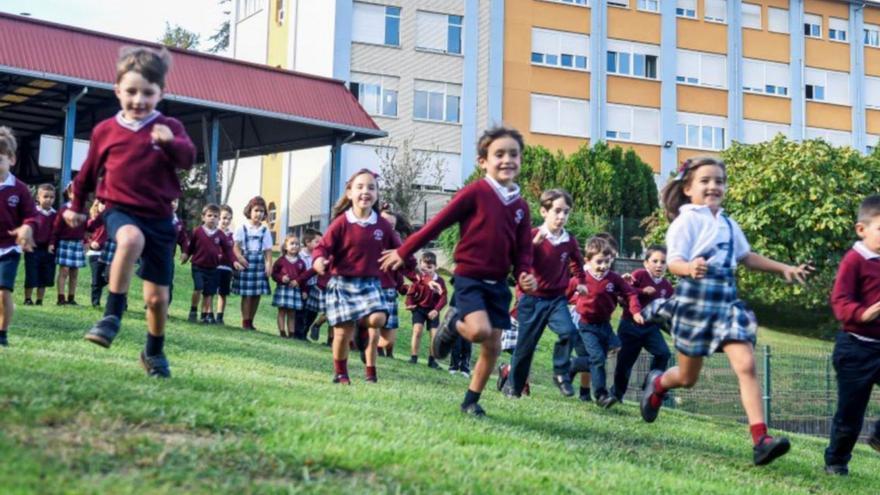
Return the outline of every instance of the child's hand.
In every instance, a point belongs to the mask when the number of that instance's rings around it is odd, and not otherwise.
[[[153,125],[151,132],[151,138],[154,143],[158,144],[162,144],[170,142],[174,139],[174,135],[168,126],[159,123]]]
[[[532,241],[533,245],[537,245],[541,244],[546,237],[546,234],[543,229],[539,229]]]
[[[796,267],[788,265],[784,267],[782,274],[787,283],[796,283],[804,284],[807,276],[815,270],[814,267],[808,264],[802,264]]]
[[[326,271],[327,265],[327,261],[324,257],[319,257],[313,261],[313,270],[320,275],[324,275]]]
[[[96,251],[100,249],[100,245],[96,242],[92,241],[89,246],[91,250],[95,250]]]
[[[8,234],[16,236],[16,243],[26,252],[32,252],[35,247],[35,244],[33,238],[33,228],[29,225],[25,224],[13,230],[8,231]]]
[[[428,283],[428,287],[433,291],[438,294],[442,294],[443,292],[443,287],[436,281],[433,280]]]
[[[428,318],[429,320],[433,320],[437,318],[439,315],[438,311],[436,310],[431,310],[428,314]]]
[[[236,261],[234,262],[233,263],[233,268],[237,271],[241,271],[245,269],[245,265],[243,265],[237,261]]]
[[[703,277],[707,273],[708,269],[708,264],[704,257],[699,257],[692,260],[688,265],[689,269],[688,275],[695,279],[699,279]]]
[[[872,321],[876,319],[880,316],[880,301],[872,305],[862,314],[861,321],[866,323]]]
[[[656,293],[657,292],[655,288],[651,286],[647,286],[642,289],[642,293],[646,295],[652,295]]]
[[[286,275],[285,274],[282,278],[282,283],[287,284],[289,283],[291,279]]]
[[[581,295],[587,295],[588,293],[588,289],[586,285],[580,284],[576,286],[576,292]]]
[[[537,282],[535,277],[531,274],[523,272],[521,273],[518,281],[520,286],[524,292],[528,292],[533,291],[537,288]]]
[[[238,257],[238,261],[239,265],[243,268],[240,269],[245,269],[249,267],[249,263],[245,257],[240,256]]]
[[[87,218],[85,214],[77,213],[69,209],[64,212],[63,217],[64,221],[71,227],[74,228],[78,227],[85,222]]]
[[[266,265],[265,263],[264,269],[266,276],[269,279],[271,279],[272,273],[271,265],[267,263]]]
[[[390,270],[396,270],[403,265],[403,260],[397,252],[396,250],[385,250],[379,260],[380,264],[380,269],[385,272],[388,272]]]
[[[645,321],[643,317],[640,313],[635,313],[637,314],[633,314],[633,321],[639,325],[644,325]]]
[[[48,247],[48,251],[50,254],[54,254],[55,252],[55,246],[53,245],[49,245]]]
[[[189,259],[189,255],[185,253],[181,254],[181,264],[185,264],[187,263]]]

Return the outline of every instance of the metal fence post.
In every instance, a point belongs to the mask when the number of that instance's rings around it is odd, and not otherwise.
[[[769,345],[764,345],[764,390],[763,399],[765,414],[765,422],[768,427],[771,425],[771,400],[772,396],[771,387],[771,350]]]
[[[826,410],[826,414],[830,417],[833,413],[833,409],[831,399],[831,357],[830,355],[826,357],[825,378],[825,388]]]

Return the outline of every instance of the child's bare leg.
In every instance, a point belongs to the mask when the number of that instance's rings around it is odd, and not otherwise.
[[[254,319],[259,306],[261,297],[259,296],[253,296],[251,302],[248,319],[252,320]]]
[[[478,311],[467,314],[462,321],[457,322],[457,328],[460,335],[471,342],[481,344],[480,354],[472,373],[469,390],[479,393],[483,390],[494,368],[501,351],[501,330],[492,328],[488,315],[485,311]]]
[[[742,403],[750,425],[764,423],[764,414],[760,388],[756,373],[753,348],[751,344],[743,342],[735,342],[725,345],[723,349],[727,356],[732,368],[738,379]]]
[[[63,266],[59,267],[56,283],[57,290],[59,298],[64,299],[65,293],[65,288],[67,284],[68,271],[68,267]]]
[[[350,342],[354,332],[354,322],[348,322],[341,325],[332,327],[334,335],[332,347],[332,352],[334,360],[347,360],[349,352],[349,342]]]
[[[117,230],[116,237],[117,247],[110,267],[109,292],[123,294],[128,292],[133,274],[136,260],[141,256],[144,246],[144,237],[140,229],[133,225],[125,225]]]
[[[0,331],[7,331],[12,320],[14,309],[14,304],[11,291],[4,289],[0,289]]]
[[[286,337],[286,324],[285,320],[286,316],[286,310],[283,308],[279,308],[277,314],[276,320],[279,333],[282,337]]]
[[[292,309],[286,309],[286,316],[287,320],[286,322],[288,335],[293,337],[296,323],[296,311]]]
[[[213,303],[213,296],[207,295],[202,297],[202,312],[207,313],[212,313]]]
[[[423,324],[419,323],[413,325],[412,329],[411,348],[411,356],[417,356],[419,353],[421,339],[423,328]]]
[[[428,348],[429,350],[429,356],[433,358],[434,357],[433,352],[433,345],[434,337],[435,339],[437,333],[437,329],[435,328],[430,328],[430,325],[429,327],[430,343]]]
[[[227,298],[225,295],[218,295],[218,299],[216,307],[216,312],[219,313],[224,313],[226,308]]]
[[[690,357],[678,352],[678,366],[669,369],[662,375],[660,383],[663,389],[686,388],[691,388],[696,384],[702,367],[703,361],[703,357]]]
[[[46,287],[38,287],[37,290],[37,300],[43,300],[45,295]]]
[[[25,300],[32,299],[33,289],[34,288],[27,288],[27,286],[24,290],[24,292]],[[38,298],[42,299],[42,298],[38,296]]]
[[[144,281],[144,289],[143,287],[144,298],[147,308],[146,315],[148,330],[149,334],[158,337],[163,337],[166,323],[169,293],[169,287],[158,285],[148,281]]]
[[[68,276],[68,298],[74,298],[75,296],[76,289],[78,277],[78,273],[79,269],[77,268],[70,268]]]
[[[191,308],[199,308],[199,305],[201,297],[201,292],[196,290],[194,290],[191,297]]]
[[[365,356],[366,366],[374,366],[376,365],[379,334],[380,330],[385,324],[387,320],[385,313],[379,312],[371,314],[362,321],[368,328],[369,338],[365,352]]]

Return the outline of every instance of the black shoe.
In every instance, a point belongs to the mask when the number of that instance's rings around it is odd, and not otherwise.
[[[609,409],[618,402],[617,398],[611,394],[607,394],[597,399],[597,405],[604,409]]]
[[[95,324],[87,333],[84,337],[87,340],[105,348],[109,348],[118,333],[120,329],[121,323],[120,319],[116,316],[112,315],[108,315],[99,320]]]
[[[215,324],[220,325],[224,325],[224,323],[223,316],[217,316],[215,319]]]
[[[459,334],[455,328],[458,313],[455,307],[450,306],[446,313],[442,322],[432,342],[432,348],[435,359],[444,359],[449,356],[455,341]]]
[[[209,322],[207,316],[207,315],[203,316],[202,316],[199,321],[200,324],[208,324]]]
[[[342,374],[338,374],[334,376],[333,383],[346,385],[350,385],[351,383],[350,378],[346,375]]]
[[[385,349],[380,347],[378,348],[377,349],[377,356],[380,357],[385,357]],[[305,340],[304,338],[303,340]]]
[[[583,402],[592,402],[592,398],[590,393],[585,393],[587,394],[579,394],[579,400]]]
[[[849,473],[847,465],[826,465],[824,469],[825,473],[829,475],[848,476]]]
[[[652,370],[646,377],[642,395],[640,402],[640,409],[641,415],[644,421],[650,423],[654,422],[659,414],[660,406],[656,407],[652,407],[650,399],[654,394],[654,381],[664,373],[659,370]]]
[[[69,299],[66,303],[66,305],[77,306],[78,306],[78,304],[75,300],[71,299]]]
[[[504,389],[508,379],[509,375],[510,368],[509,364],[500,364],[498,370],[498,376],[496,382],[496,389],[501,392]]]
[[[435,369],[440,369],[440,367],[436,360],[432,359],[434,358],[429,358],[427,366],[430,368]]]
[[[572,384],[565,375],[553,375],[553,381],[560,391],[563,396],[568,397],[572,397],[574,394],[574,392]]]
[[[164,354],[160,354],[155,356],[147,356],[143,350],[140,354],[140,362],[150,377],[163,378],[170,378],[171,374],[168,362]]]
[[[518,399],[522,397],[522,394],[516,394],[513,389],[511,381],[507,381],[501,390],[501,391],[505,398],[512,399]]]
[[[198,317],[197,312],[191,311],[190,310],[188,317],[188,322],[192,323],[196,323],[198,321]]]
[[[753,448],[754,452],[754,465],[767,465],[777,458],[787,453],[790,449],[790,441],[785,437],[778,437],[776,438],[765,435],[759,439],[758,444]]]
[[[34,304],[32,300],[33,299],[28,298],[24,300],[24,305],[25,305],[29,306]]]
[[[204,322],[205,324],[209,324],[212,325],[216,324],[216,321],[213,316],[213,315],[208,314],[210,315],[206,315]]]
[[[43,305],[43,301],[41,300],[37,300],[35,303],[36,306],[41,306]]]
[[[0,334],[0,347],[8,347],[8,339],[5,331],[1,336]]]
[[[418,360],[418,356],[413,355],[413,356],[410,357],[409,363],[412,364],[417,364]]]
[[[461,406],[461,411],[463,414],[470,415],[476,417],[486,417],[486,412],[478,403],[474,403],[467,406]]]
[[[320,332],[320,325],[317,325],[313,323],[310,327],[309,330],[309,338],[314,341],[315,341],[319,340]]]
[[[873,449],[878,452],[880,452],[880,432],[875,432],[869,439],[867,443]]]

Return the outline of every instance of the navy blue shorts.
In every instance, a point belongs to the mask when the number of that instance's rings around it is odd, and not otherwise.
[[[33,252],[25,253],[25,288],[50,287],[54,287],[55,271],[55,255],[48,252],[48,246],[36,247]]]
[[[428,317],[429,312],[430,314],[431,309],[427,309],[419,307],[412,309],[412,325],[420,324],[425,325],[430,329],[435,329],[439,328],[439,316],[431,321]]]
[[[140,229],[145,239],[145,243],[141,258],[141,264],[138,270],[138,276],[145,280],[161,286],[169,286],[173,278],[173,255],[177,234],[173,222],[173,217],[161,218],[148,218],[137,215],[118,207],[112,207],[104,212],[104,219],[109,239],[115,241],[117,230],[125,225],[132,225]]]
[[[511,324],[510,307],[512,296],[510,288],[504,280],[498,281],[485,281],[456,275],[454,279],[455,299],[455,306],[462,318],[471,313],[478,311],[486,311],[492,327],[503,330],[509,329]]]
[[[192,276],[194,288],[194,291],[200,292],[205,296],[212,296],[216,294],[218,290],[219,280],[219,274],[217,268],[206,268],[193,265],[192,268]]]
[[[11,292],[14,290],[16,276],[17,274],[20,257],[20,253],[16,251],[12,251],[0,257],[0,289],[5,289]]]
[[[217,293],[222,296],[228,296],[231,292],[231,285],[234,271],[230,270],[222,269],[218,269],[218,289]]]

